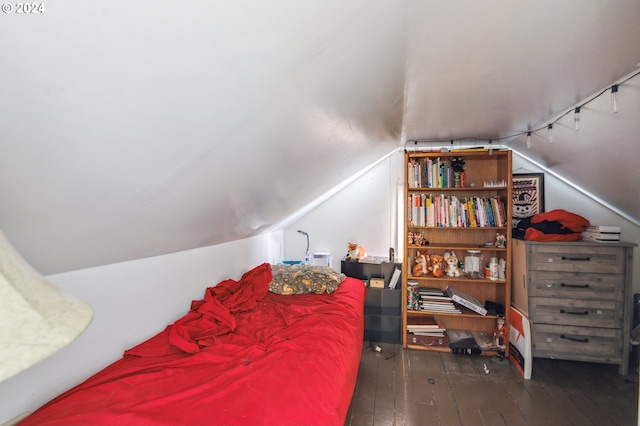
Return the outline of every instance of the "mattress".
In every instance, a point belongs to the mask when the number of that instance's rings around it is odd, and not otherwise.
[[[360,280],[346,277],[332,293],[282,295],[267,291],[272,279],[270,264],[262,264],[244,274],[240,280],[227,280],[207,289],[203,300],[193,301],[187,313],[155,336],[126,351],[121,359],[46,404],[20,423],[25,425],[343,425],[356,382],[363,341],[363,309],[366,288]]]

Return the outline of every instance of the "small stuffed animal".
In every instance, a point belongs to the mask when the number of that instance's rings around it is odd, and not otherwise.
[[[414,263],[412,270],[412,276],[417,277],[425,276],[429,274],[427,255],[424,254],[418,251],[415,258]]]
[[[464,168],[465,162],[463,157],[452,157],[451,160],[451,167],[454,171],[459,173],[464,171]]]
[[[349,243],[348,248],[348,252],[347,256],[349,260],[358,260],[365,256],[367,254],[366,253],[363,247],[355,243]]]
[[[459,262],[455,253],[456,252],[445,252],[443,257],[445,262],[447,266],[447,270],[446,272],[449,277],[459,277],[460,273]]]
[[[440,277],[444,275],[443,266],[443,256],[441,255],[431,255],[430,257],[431,259],[432,273],[434,277]]]

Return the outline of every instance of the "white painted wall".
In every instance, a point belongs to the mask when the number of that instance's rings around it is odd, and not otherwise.
[[[575,189],[568,184],[519,155],[513,155],[513,169],[515,173],[541,172],[545,174],[545,210],[563,209],[581,215],[593,224],[606,225],[620,225],[622,230],[621,239],[625,241],[640,244],[640,228],[589,196]],[[634,250],[633,275],[633,293],[640,293],[640,263],[639,259],[640,253],[637,246]]]
[[[192,300],[202,299],[206,288],[228,278],[237,279],[249,269],[264,262],[276,262],[281,258],[282,242],[282,232],[273,232],[267,234],[224,244],[143,259],[48,276],[49,281],[63,290],[91,304],[95,312],[94,319],[85,332],[73,343],[37,365],[0,384],[0,424],[25,411],[33,411],[46,402],[121,357],[123,351],[162,331],[166,325],[178,319],[188,311]]]
[[[346,254],[348,242],[353,241],[363,245],[369,254],[386,256],[390,247],[395,247],[397,260],[402,258],[401,248],[402,238],[398,241],[398,237],[402,232],[402,226],[395,226],[404,214],[397,204],[403,200],[401,183],[403,178],[403,156],[401,151],[397,151],[383,160],[374,167],[316,207],[287,226],[284,231],[284,259],[299,260],[303,258],[306,242],[305,237],[296,232],[299,228],[310,234],[310,251],[331,251],[334,269],[339,270],[341,258]],[[622,229],[622,240],[640,245],[640,228],[615,212],[546,171],[514,151],[513,162],[513,169],[515,173],[532,172],[545,172],[545,210],[562,209],[579,214],[594,224],[609,224],[620,225]],[[633,292],[640,293],[640,253],[637,247],[634,251]]]
[[[331,251],[333,267],[338,271],[350,240],[363,245],[369,254],[387,256],[389,247],[395,247],[398,259],[402,257],[397,225],[403,214],[398,202],[402,202],[403,156],[401,151],[396,151],[355,177],[350,184],[330,192],[325,201],[294,217],[282,230],[235,242],[134,261],[49,276],[50,281],[72,294],[90,303],[95,308],[95,318],[85,333],[75,342],[48,359],[0,385],[0,423],[24,411],[30,411],[120,357],[123,351],[160,331],[166,325],[185,313],[193,299],[201,299],[206,287],[226,278],[237,278],[248,269],[262,262],[277,263],[285,259],[302,259],[306,244],[306,238],[296,232],[299,228],[310,234],[310,251]],[[640,229],[550,174],[545,173],[546,210],[560,208],[581,214],[593,223],[622,225],[624,240],[640,243]],[[533,164],[515,154],[513,168],[517,172],[544,172]],[[634,267],[634,292],[640,292],[638,252],[636,248]]]
[[[402,202],[402,187],[397,185],[403,180],[402,168],[403,156],[401,151],[397,151],[318,206],[286,227],[284,233],[284,259],[299,260],[303,258],[306,242],[305,238],[296,232],[299,228],[310,234],[310,251],[331,251],[334,269],[339,270],[340,260],[346,254],[348,242],[353,241],[364,246],[368,254],[377,255],[387,255],[389,247],[395,247],[398,260],[402,258],[401,246],[398,242],[398,228],[402,234],[402,227],[395,226],[398,220],[402,220],[402,210],[398,210],[398,202]],[[615,212],[546,171],[540,168],[517,153],[513,153],[513,172],[545,172],[545,210],[562,209],[581,215],[594,224],[607,224],[620,225],[623,231],[621,236],[624,241],[640,244],[640,228]],[[640,253],[637,247],[634,251],[633,292],[640,293]]]
[[[303,260],[307,239],[296,230],[302,230],[308,233],[310,238],[310,251],[332,251],[332,265],[335,270],[340,270],[340,261],[347,253],[349,241],[363,245],[369,255],[388,256],[390,246],[396,249],[396,257],[400,258],[397,233],[398,192],[402,194],[401,184],[403,179],[403,155],[401,151],[395,151],[381,160],[372,168],[303,216],[289,224],[284,231],[284,260]]]
[[[363,245],[369,254],[387,255],[389,247],[399,248],[395,228],[398,186],[402,181],[402,153],[398,150],[383,158],[372,167],[357,174],[352,182],[344,187],[329,191],[323,203],[313,206],[307,214],[297,215],[283,231],[276,231],[244,240],[139,260],[74,271],[47,277],[53,284],[91,304],[95,311],[94,319],[86,331],[73,343],[36,366],[0,384],[0,424],[25,411],[31,411],[121,357],[123,351],[156,334],[187,311],[192,300],[202,298],[205,288],[227,278],[237,278],[248,269],[263,262],[278,263],[285,259],[302,259],[307,239],[295,231],[302,229],[310,234],[310,251],[331,251],[334,268],[339,271],[341,258],[346,254],[348,242],[353,241]]]

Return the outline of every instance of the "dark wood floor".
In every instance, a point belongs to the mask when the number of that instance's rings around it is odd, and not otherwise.
[[[464,355],[403,349],[400,345],[379,343],[382,352],[376,352],[365,342],[357,384],[345,424],[354,426],[365,425],[439,425],[444,426],[465,425],[511,425],[638,425],[638,376],[635,361],[631,367],[629,376],[620,376],[616,365],[542,359],[534,358],[532,380],[523,380],[513,365],[501,366],[493,363],[490,357]]]

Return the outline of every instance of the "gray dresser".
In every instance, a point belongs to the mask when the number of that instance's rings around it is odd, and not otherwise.
[[[628,372],[630,333],[633,304],[631,278],[633,250],[636,244],[627,243],[569,242],[536,242],[512,240],[512,304],[527,315],[532,324],[532,335],[533,357],[549,358],[619,364],[619,373],[625,376]]]

